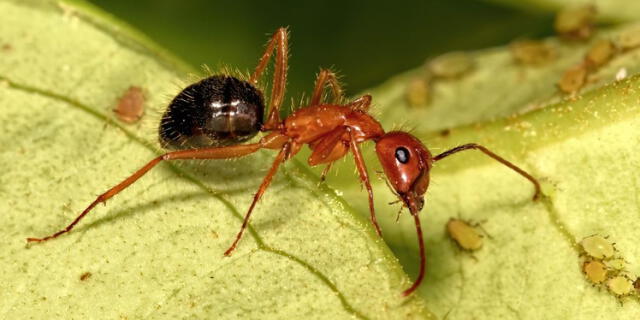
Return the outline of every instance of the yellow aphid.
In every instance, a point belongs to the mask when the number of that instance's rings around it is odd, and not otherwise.
[[[623,31],[619,36],[617,40],[617,45],[623,50],[630,50],[635,48],[640,47],[640,27],[635,27],[628,30]]]
[[[623,259],[619,258],[615,258],[617,259],[613,259],[604,261],[605,265],[609,268],[613,270],[621,270],[625,269],[626,263]]]
[[[587,73],[587,69],[586,64],[582,63],[565,71],[558,85],[560,90],[565,93],[574,93],[581,89],[585,85]]]
[[[602,262],[595,260],[591,260],[585,262],[582,269],[586,276],[592,283],[597,284],[603,282],[606,278],[607,274],[607,270],[605,266]]]
[[[555,54],[553,49],[547,44],[541,41],[531,40],[520,40],[513,42],[510,46],[510,50],[513,57],[516,62],[526,65],[541,65],[548,62],[554,58]]]
[[[434,77],[445,78],[453,78],[458,77],[471,70],[474,66],[473,58],[469,54],[462,52],[450,52],[437,57],[428,62],[427,69]]]
[[[446,229],[449,236],[452,239],[456,242],[458,246],[465,250],[475,251],[481,248],[483,244],[483,237],[478,231],[478,230],[463,220],[451,218],[446,225]]]
[[[590,68],[598,68],[608,62],[615,54],[616,48],[612,41],[603,39],[604,40],[599,40],[590,48],[585,57],[585,60]]]
[[[557,33],[564,37],[574,39],[586,39],[590,37],[593,32],[595,19],[597,11],[595,6],[591,5],[587,5],[583,6],[566,8],[559,12],[556,17],[554,26]]]
[[[405,91],[405,95],[408,105],[415,108],[424,107],[428,105],[430,92],[430,86],[427,77],[417,77],[410,80]]]
[[[584,238],[580,243],[586,254],[596,259],[605,259],[610,258],[614,255],[615,249],[612,243],[603,237],[598,235],[595,235]]]
[[[610,291],[615,294],[619,296],[624,296],[630,294],[634,288],[633,284],[631,280],[623,276],[615,276],[607,281],[607,286]]]

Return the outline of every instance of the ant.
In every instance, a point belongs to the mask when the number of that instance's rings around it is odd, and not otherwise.
[[[380,123],[367,113],[372,101],[370,94],[342,104],[342,90],[336,76],[330,71],[322,69],[318,75],[309,103],[282,120],[279,113],[285,90],[288,60],[288,29],[280,28],[273,34],[253,74],[245,81],[225,74],[211,76],[187,87],[172,100],[161,121],[159,131],[160,143],[164,148],[173,150],[155,158],[122,182],[99,196],[65,228],[44,238],[28,238],[27,242],[44,242],[68,232],[99,203],[105,202],[129,186],[162,161],[185,159],[225,159],[242,157],[263,149],[279,150],[271,167],[261,183],[245,216],[241,227],[234,241],[223,255],[228,256],[233,252],[247,227],[250,217],[257,202],[263,195],[281,164],[296,155],[305,144],[313,151],[307,161],[310,166],[326,164],[322,177],[326,175],[332,163],[352,152],[360,179],[367,189],[371,221],[378,235],[382,235],[374,210],[373,194],[368,174],[360,149],[360,144],[370,140],[376,143],[376,152],[385,174],[394,192],[409,210],[415,222],[420,254],[420,271],[413,285],[402,293],[404,297],[415,291],[422,281],[425,273],[425,250],[419,215],[424,203],[424,196],[429,185],[430,173],[433,163],[464,150],[476,149],[503,164],[532,182],[535,188],[534,200],[540,196],[540,185],[536,179],[515,165],[478,144],[466,144],[433,156],[417,138],[406,132],[399,131],[385,132]],[[275,68],[269,104],[270,110],[268,116],[263,121],[264,104],[262,91],[256,87],[275,50]],[[259,132],[269,132],[256,143],[240,144]],[[327,86],[331,86],[334,102],[325,103],[323,95]]]

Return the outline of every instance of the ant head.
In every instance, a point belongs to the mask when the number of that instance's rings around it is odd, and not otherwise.
[[[376,145],[376,152],[384,170],[385,174],[394,190],[412,213],[416,213],[422,209],[424,202],[424,195],[429,184],[429,172],[432,162],[432,156],[425,146],[415,137],[405,132],[396,131],[387,133],[377,140]]]

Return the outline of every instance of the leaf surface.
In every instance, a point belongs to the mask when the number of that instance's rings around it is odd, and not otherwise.
[[[185,162],[159,165],[131,187],[92,212],[70,233],[48,242],[25,247],[25,238],[46,236],[66,226],[101,192],[121,181],[158,154],[157,125],[164,108],[187,78],[185,66],[143,37],[85,3],[61,1],[4,1],[0,1],[0,99],[2,131],[0,138],[0,227],[4,240],[0,244],[0,318],[200,318],[430,318],[419,295],[406,300],[399,294],[411,283],[383,241],[376,237],[367,221],[354,214],[344,202],[326,187],[319,187],[303,167],[292,161],[282,169],[257,207],[249,229],[231,258],[222,255],[235,237],[251,199],[275,154],[267,150],[237,161]],[[144,119],[133,126],[120,123],[112,111],[120,96],[131,86],[142,87],[146,95]]]
[[[640,311],[637,295],[618,299],[603,286],[593,286],[582,274],[581,268],[585,258],[578,244],[581,239],[594,234],[605,236],[616,245],[616,257],[626,260],[623,272],[610,270],[609,276],[618,273],[635,280],[640,273],[638,201],[640,122],[640,76],[636,75],[640,66],[640,50],[624,51],[588,77],[588,85],[575,95],[559,94],[556,85],[565,69],[581,62],[591,43],[567,44],[548,38],[548,43],[557,50],[557,58],[546,65],[535,67],[516,64],[508,48],[497,48],[468,53],[475,62],[475,69],[458,79],[438,80],[432,83],[431,102],[423,106],[409,106],[404,98],[413,78],[424,76],[423,71],[418,69],[396,77],[370,92],[375,100],[374,112],[380,114],[384,128],[410,129],[436,154],[465,143],[476,142],[507,158],[541,180],[546,197],[540,201],[532,202],[533,188],[528,181],[477,151],[466,151],[436,163],[432,170],[431,184],[421,216],[427,240],[427,277],[419,292],[435,315],[449,319],[633,319]],[[387,204],[396,200],[382,179],[374,179],[376,202],[385,239],[411,275],[417,274],[418,258],[413,219],[403,216],[395,223],[399,203],[391,207]],[[480,223],[486,232],[483,249],[471,254],[458,250],[445,234],[445,224],[451,218],[460,218]],[[361,212],[368,213],[366,194],[345,175],[354,170],[348,161],[333,169],[338,173],[329,177],[329,182]],[[637,30],[638,25],[627,25],[598,33],[594,39],[617,39],[621,33]],[[364,150],[370,173],[380,170],[373,149]],[[620,82],[615,79],[623,67],[629,76]]]
[[[598,9],[599,19],[607,21],[617,22],[632,21],[637,21],[640,16],[640,3],[635,1],[617,0],[595,0],[591,1],[573,0],[482,0],[485,1],[513,7],[520,8],[526,11],[542,11],[554,13],[566,7],[573,6],[581,6],[587,4],[594,4]]]

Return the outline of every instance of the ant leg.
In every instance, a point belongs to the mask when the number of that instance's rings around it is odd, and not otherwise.
[[[321,70],[317,77],[313,93],[309,105],[318,105],[322,103],[322,95],[324,91],[327,81],[332,90],[333,95],[333,99],[332,103],[340,103],[340,101],[343,97],[343,91],[339,82],[336,76],[332,71],[325,69],[321,69]],[[370,106],[372,99],[370,95],[365,95],[361,97],[345,105],[345,106],[356,110],[367,111]]]
[[[348,131],[347,127],[340,127],[331,132],[328,133],[318,141],[314,141],[312,147],[311,145],[312,152],[308,159],[308,163],[311,167],[319,164],[332,162],[344,156],[348,150],[342,141],[344,134]]]
[[[354,110],[365,112],[368,111],[369,108],[371,104],[372,98],[371,96],[367,94],[345,105],[345,107],[348,107]]]
[[[414,207],[410,207],[410,212],[414,218],[419,246],[420,260],[420,264],[418,276],[412,286],[406,290],[402,294],[404,297],[409,295],[418,288],[424,278],[426,266],[426,259],[424,242],[423,237],[419,215],[419,210]]]
[[[27,242],[43,242],[57,237],[72,230],[74,226],[92,210],[97,204],[105,202],[135,182],[159,163],[165,160],[192,159],[224,159],[241,157],[253,153],[262,148],[274,148],[279,144],[283,144],[284,138],[273,134],[262,139],[260,143],[224,147],[186,150],[170,152],[160,156],[152,160],[129,177],[104,193],[100,195],[78,216],[65,228],[53,234],[43,238],[27,238]]]
[[[342,143],[343,136],[347,131],[347,127],[343,127],[334,130],[334,131],[327,134],[319,141],[318,140],[309,145],[313,152],[308,159],[308,163],[311,167],[320,164],[325,163],[327,164],[320,177],[320,183],[323,183],[334,161],[344,156],[348,151],[348,147]]]
[[[258,64],[254,72],[250,78],[250,83],[257,85],[259,80],[263,73],[272,54],[275,49],[277,51],[275,59],[275,68],[269,106],[270,111],[264,126],[267,130],[276,128],[281,123],[279,112],[283,100],[286,84],[288,61],[288,30],[285,28],[279,28],[273,35],[268,43],[265,51],[260,59]]]
[[[229,256],[235,249],[238,243],[242,236],[244,231],[248,225],[249,219],[254,208],[259,199],[260,199],[268,187],[280,164],[286,160],[289,156],[291,149],[291,143],[286,143],[282,148],[273,163],[269,171],[265,177],[258,190],[254,196],[254,198],[244,218],[243,223],[240,230],[237,235],[235,240],[229,248],[225,251],[224,255]]]
[[[321,104],[322,100],[322,95],[324,91],[327,81],[333,92],[333,103],[339,103],[342,98],[343,92],[340,84],[336,76],[332,71],[325,69],[321,69],[316,79],[314,90],[309,104],[311,106],[317,105]]]
[[[494,159],[508,167],[532,182],[535,188],[535,193],[532,200],[538,199],[541,193],[541,188],[538,180],[525,171],[520,168],[507,160],[501,157],[489,150],[485,147],[474,143],[459,146],[444,152],[433,157],[434,162],[438,161],[446,157],[464,150],[475,149],[479,150]]]
[[[361,153],[357,142],[353,134],[350,130],[350,147],[354,156],[355,161],[358,172],[359,173],[361,182],[364,184],[367,190],[370,210],[370,217],[378,235],[382,238],[382,233],[377,221],[375,213],[372,188],[370,184],[368,175],[366,167]]]
[[[330,170],[333,163],[334,162],[331,162],[327,164],[323,170],[320,177],[320,181],[321,183],[325,181],[327,175]]]

